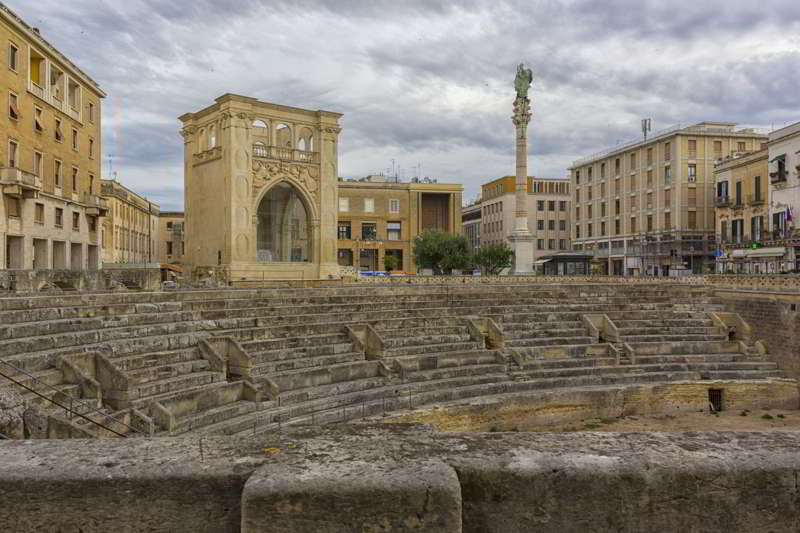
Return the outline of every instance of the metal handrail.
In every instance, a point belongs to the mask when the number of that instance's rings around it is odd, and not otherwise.
[[[93,412],[101,414],[104,418],[109,419],[117,423],[131,431],[144,435],[141,431],[120,421],[114,417],[101,411],[87,402],[70,398],[70,407],[63,405],[16,380],[15,378],[0,371],[0,376],[33,393],[51,403],[63,409],[72,415],[76,415],[104,429],[121,437],[126,438],[127,436],[116,431],[74,410],[74,403],[86,408],[88,412]],[[51,389],[56,392],[61,393],[62,391],[41,380],[24,370],[6,361],[0,359],[0,364],[4,364],[17,372],[27,376],[37,383]]]

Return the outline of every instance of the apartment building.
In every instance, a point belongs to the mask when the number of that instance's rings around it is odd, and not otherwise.
[[[769,200],[768,173],[768,151],[767,148],[753,152],[736,155],[718,160],[714,169],[717,249],[716,258],[716,272],[732,272],[765,273],[774,270],[774,249],[763,246],[769,239],[768,226],[769,222],[768,207]]]
[[[593,253],[597,272],[616,275],[666,275],[690,271],[698,273],[713,270],[716,245],[714,206],[715,197],[714,166],[715,160],[735,154],[760,150],[766,145],[768,138],[752,129],[737,129],[734,123],[704,122],[686,127],[676,126],[655,134],[645,140],[630,142],[575,161],[569,170],[574,192],[574,210],[573,249]]]
[[[405,183],[388,182],[381,176],[370,176],[361,181],[338,181],[338,193],[337,256],[339,266],[354,266],[364,271],[385,270],[385,256],[394,256],[395,270],[416,274],[416,266],[413,259],[413,241],[423,230],[434,229],[455,233],[462,233],[462,218],[461,203],[463,188],[461,184],[441,184],[430,181]]]
[[[158,232],[160,240],[158,246],[158,261],[163,263],[176,264],[176,265],[183,264],[184,254],[184,213],[176,211],[162,211],[159,215],[159,228]]]
[[[108,215],[103,219],[101,240],[103,249],[103,263],[124,263],[129,264],[152,263],[158,261],[157,250],[159,239],[159,206],[151,202],[114,180],[102,179],[100,195],[107,200]]]
[[[570,234],[571,222],[571,185],[568,178],[549,179],[529,176],[527,182],[528,229],[534,237],[534,264],[538,264],[540,271],[542,263],[537,263],[542,256],[550,255],[558,251],[571,250]],[[516,200],[515,196],[516,181],[514,176],[505,176],[482,185],[481,245],[506,242],[513,231],[514,225]]]
[[[101,260],[99,231],[100,220],[106,213],[106,202],[98,195],[101,158],[101,103],[105,95],[95,82],[40,35],[39,31],[26,23],[4,5],[0,3],[0,45],[4,62],[0,68],[0,102],[2,106],[0,136],[0,267],[8,269],[97,269]]]
[[[774,248],[779,261],[776,267],[779,271],[800,271],[800,227],[797,222],[797,217],[800,212],[800,121],[770,133],[768,151],[770,202],[769,206],[770,222],[770,247]]]
[[[482,209],[480,201],[466,207],[462,207],[462,232],[467,239],[471,251],[474,252],[480,247],[481,238],[482,216]]]

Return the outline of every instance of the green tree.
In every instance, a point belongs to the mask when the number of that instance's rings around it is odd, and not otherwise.
[[[398,261],[396,255],[386,254],[384,256],[384,269],[387,271],[392,271],[396,269]]]
[[[481,268],[484,273],[490,275],[498,275],[502,269],[511,265],[514,253],[509,244],[505,242],[498,243],[482,246],[474,255],[474,263]]]
[[[425,230],[416,237],[413,251],[415,262],[419,268],[431,268],[435,275],[441,275],[453,269],[464,269],[469,268],[471,259],[467,239],[462,235],[456,235],[437,230]]]

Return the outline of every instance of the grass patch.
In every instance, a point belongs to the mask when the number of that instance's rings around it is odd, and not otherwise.
[[[767,413],[766,413],[762,415],[761,418],[767,420],[773,420],[774,418],[773,416]]]
[[[588,423],[584,425],[584,428],[590,430],[599,428],[602,426],[599,424],[592,423]]]
[[[778,414],[777,417],[778,418],[783,419],[786,417],[782,414]]]
[[[617,422],[617,419],[604,418],[600,420],[601,425],[602,424],[607,425],[613,424]]]

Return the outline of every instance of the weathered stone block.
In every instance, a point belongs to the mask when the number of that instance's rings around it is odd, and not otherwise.
[[[308,531],[318,533],[373,533],[393,531],[443,533],[461,533],[460,485],[454,470],[446,464],[432,461],[386,462],[353,461],[344,464],[314,465],[311,469],[301,466],[273,465],[260,469],[247,482],[242,498],[242,533],[278,533]]]

